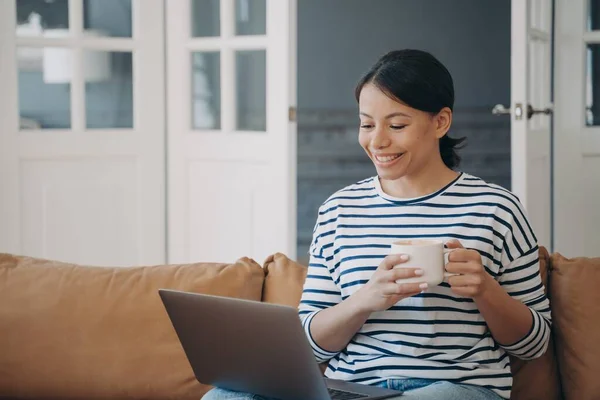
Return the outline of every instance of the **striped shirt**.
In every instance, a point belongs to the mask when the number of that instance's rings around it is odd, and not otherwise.
[[[326,377],[374,385],[391,378],[420,378],[442,380],[485,387],[508,399],[513,385],[508,354],[524,359],[533,359],[542,355],[547,348],[551,322],[549,302],[545,295],[539,272],[538,245],[522,206],[516,196],[505,189],[462,172],[454,181],[435,193],[414,199],[398,199],[383,193],[378,177],[370,178],[341,190],[330,197],[320,208],[311,246],[309,268],[299,308],[299,315],[318,362],[329,361]],[[473,300],[454,294],[446,282],[413,297],[403,299],[386,311],[372,313],[366,322],[341,352],[331,352],[320,347],[313,339],[310,332],[311,321],[319,311],[332,306],[349,297],[365,284],[389,251],[391,242],[407,238],[432,238],[443,240],[458,239],[465,248],[475,249],[480,253],[484,267],[512,297],[527,305],[533,316],[532,330],[517,343],[505,347],[496,343]]]

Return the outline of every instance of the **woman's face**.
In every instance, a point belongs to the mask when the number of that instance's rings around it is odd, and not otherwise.
[[[395,180],[408,175],[416,175],[431,162],[437,160],[441,161],[439,150],[439,139],[446,134],[451,122],[451,113],[449,109],[444,109],[435,115],[412,108],[389,97],[373,84],[368,84],[363,87],[359,97],[360,126],[359,137],[359,142],[373,162],[380,178],[388,180]]]

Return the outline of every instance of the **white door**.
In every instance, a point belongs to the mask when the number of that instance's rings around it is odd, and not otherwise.
[[[551,248],[552,225],[551,202],[551,89],[552,21],[552,0],[512,0],[511,6],[511,178],[512,191],[519,197],[525,208],[539,244]],[[509,111],[500,107],[495,109],[501,113]]]
[[[0,251],[80,263],[102,265],[133,265],[165,262],[164,103],[163,0],[140,0],[100,1],[95,0],[31,1],[1,0],[0,6],[0,165]]]
[[[295,258],[296,164],[296,125],[294,119],[296,98],[296,1],[275,0],[169,0],[166,21],[167,38],[168,182],[168,258],[170,262],[212,261],[229,262],[243,256],[250,256],[260,263],[271,253],[283,252]]]
[[[556,229],[555,234],[555,249],[568,257],[586,256],[591,257],[600,257],[600,236],[597,231],[600,224],[600,10],[600,2],[596,0],[556,0],[555,93],[555,123],[554,132],[555,156],[554,193],[555,203],[554,212]]]

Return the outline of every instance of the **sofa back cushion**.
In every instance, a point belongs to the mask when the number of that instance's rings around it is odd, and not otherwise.
[[[555,355],[554,338],[551,336],[548,348],[545,354],[534,360],[526,361],[518,359],[514,357],[510,357],[511,365],[511,369],[513,376],[513,386],[511,394],[511,399],[518,400],[529,400],[542,399],[553,400],[562,398],[561,387]],[[539,255],[540,261],[540,275],[545,288],[548,288],[548,279],[550,264],[550,257],[547,251],[544,247],[540,247]]]
[[[262,301],[269,303],[287,305],[293,307],[298,307],[301,298],[304,282],[306,278],[308,268],[307,267],[289,259],[288,257],[280,253],[276,253],[266,259],[263,267],[265,272],[265,281],[263,291]]]
[[[252,260],[243,259],[233,264],[199,264],[120,268],[87,267],[5,254],[0,255],[0,397],[19,398],[103,399],[114,398],[175,399],[199,399],[209,387],[197,383],[156,290],[163,288],[260,300],[264,275],[262,268]]]
[[[600,380],[598,376],[600,369],[600,263],[600,258],[578,258],[568,259],[559,254],[553,254],[552,259],[551,284],[550,286],[554,327],[557,349],[557,356],[564,394],[567,399],[600,399]]]

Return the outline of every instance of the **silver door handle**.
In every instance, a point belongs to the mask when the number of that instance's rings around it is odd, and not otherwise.
[[[503,104],[497,104],[493,107],[492,111],[492,114],[497,115],[509,115],[511,114],[511,110],[510,108],[506,108]]]
[[[531,119],[534,115],[538,114],[551,115],[553,112],[552,106],[547,107],[542,109],[536,109],[531,106],[531,104],[527,104],[527,119]],[[512,113],[510,108],[506,108],[503,104],[496,104],[492,110],[492,114],[497,115],[509,115]],[[517,103],[515,106],[515,119],[520,120],[523,118],[523,107],[522,103]]]

